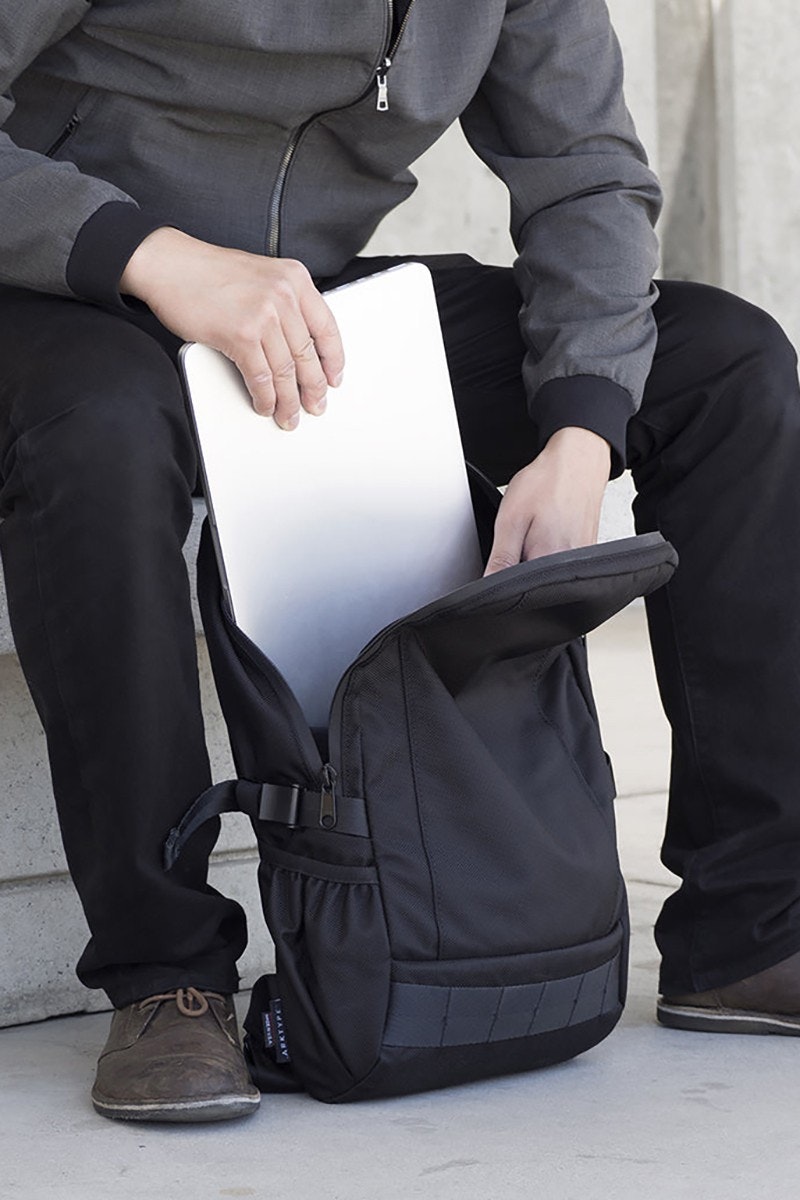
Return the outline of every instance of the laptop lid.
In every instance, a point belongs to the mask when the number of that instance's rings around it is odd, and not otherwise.
[[[183,347],[181,362],[200,451],[208,507],[222,576],[236,623],[276,665],[292,688],[311,727],[327,727],[330,702],[341,675],[369,640],[387,624],[481,575],[482,565],[430,272],[421,264],[406,264],[328,292],[326,298],[341,331],[347,360],[343,385],[329,391],[327,412],[319,418],[301,411],[299,427],[288,433],[254,411],[238,370],[221,353],[196,343]]]

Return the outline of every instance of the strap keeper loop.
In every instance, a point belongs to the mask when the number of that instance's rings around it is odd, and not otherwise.
[[[298,785],[284,786],[264,783],[261,787],[258,812],[259,820],[272,821],[280,823],[295,829],[300,823],[300,805],[304,789]]]

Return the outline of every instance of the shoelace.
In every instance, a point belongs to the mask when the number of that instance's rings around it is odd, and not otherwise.
[[[140,1009],[165,1002],[174,1000],[179,1011],[182,1015],[191,1018],[201,1017],[210,1010],[207,997],[220,1001],[224,1001],[225,997],[220,994],[211,991],[203,992],[196,988],[191,987],[187,988],[180,988],[173,992],[154,995],[146,998],[139,1002]]]

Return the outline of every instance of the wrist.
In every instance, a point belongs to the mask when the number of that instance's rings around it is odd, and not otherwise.
[[[552,434],[545,445],[543,452],[550,456],[554,455],[567,457],[573,460],[580,460],[584,470],[591,470],[603,475],[607,481],[611,466],[611,447],[607,440],[593,431],[582,427],[568,426],[559,429]]]
[[[163,275],[164,267],[171,262],[176,251],[180,251],[184,244],[195,240],[173,227],[164,226],[159,228],[147,235],[137,247],[128,261],[120,279],[120,292],[147,302],[149,292],[159,275]]]

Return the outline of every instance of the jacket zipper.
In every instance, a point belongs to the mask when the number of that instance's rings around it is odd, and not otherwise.
[[[293,131],[282,155],[269,204],[267,254],[273,257],[278,257],[280,246],[280,213],[286,181],[296,150],[303,136],[313,123],[331,112],[343,111],[360,103],[371,91],[374,84],[370,83],[367,89],[349,104],[314,115]],[[416,0],[411,0],[396,37],[392,40],[394,0],[387,0],[388,16],[388,32],[386,42],[379,63],[374,72],[377,88],[377,111],[384,112],[389,109],[387,76],[400,41],[405,31]]]
[[[389,111],[388,84],[388,73],[392,65],[394,55],[398,45],[405,31],[411,12],[416,0],[410,0],[408,7],[398,32],[376,72],[378,94],[376,107],[379,112]],[[393,23],[393,0],[388,0],[389,7],[390,29]]]
[[[81,116],[75,111],[61,133],[53,143],[45,152],[46,157],[52,157],[69,139],[81,124]]]

